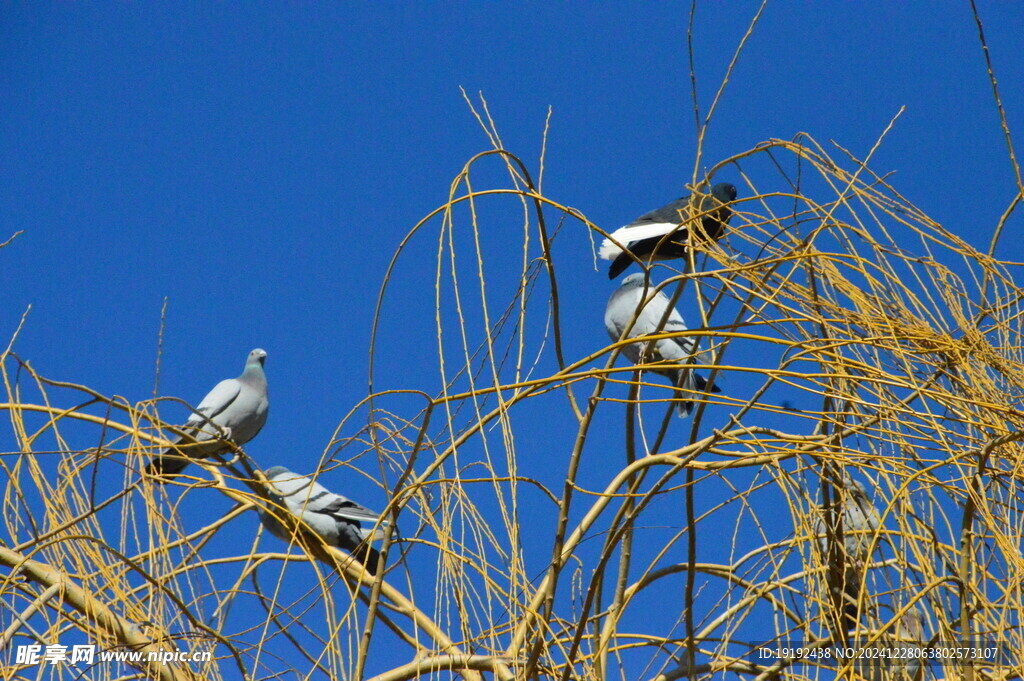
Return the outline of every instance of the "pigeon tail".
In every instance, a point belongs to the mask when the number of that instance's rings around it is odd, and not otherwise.
[[[380,553],[370,545],[368,541],[363,543],[352,552],[353,557],[359,561],[370,575],[376,575],[378,567],[380,564]]]
[[[629,253],[624,251],[617,256],[610,265],[608,272],[608,276],[610,280],[613,280],[619,276],[633,261]]]
[[[721,388],[715,384],[709,386],[708,381],[700,374],[694,371],[695,381],[695,388],[700,391],[714,393],[722,393]]]
[[[688,418],[692,412],[694,408],[694,401],[680,401],[677,407],[677,416],[682,419]]]
[[[155,456],[145,469],[146,474],[152,476],[156,476],[161,484],[168,482],[168,479],[160,479],[160,476],[172,476],[177,474],[184,470],[190,463],[190,459],[180,454],[175,447],[168,447]],[[174,444],[180,443],[182,438],[179,437],[174,440]]]
[[[860,595],[857,581],[854,575],[848,573],[847,578],[853,578],[848,580],[843,586],[841,626],[845,632],[855,631],[859,624],[859,609],[857,603]]]
[[[146,469],[146,473],[156,476],[173,476],[180,473],[195,460],[207,459],[218,454],[230,451],[230,446],[225,444],[220,440],[202,440],[194,442],[183,443],[184,438],[179,437],[174,441],[175,445],[181,445],[180,449],[176,446],[168,447],[155,456]],[[200,432],[192,435],[193,438],[203,437],[204,433]],[[158,480],[163,483],[168,480]]]
[[[695,392],[698,388],[698,382],[695,371],[691,369],[680,369],[677,374],[677,380],[675,381],[679,395],[679,401],[677,405],[677,416],[680,418],[686,418],[691,414],[695,407],[694,398],[696,397]]]
[[[172,476],[181,472],[190,464],[190,460],[182,456],[171,453],[174,450],[167,450],[149,463],[144,472],[151,476]],[[162,483],[167,483],[166,478],[157,480]]]
[[[678,404],[677,411],[679,418],[687,418],[692,412],[695,406],[695,393],[720,393],[721,389],[716,385],[709,385],[706,379],[696,371],[691,369],[681,373],[682,379],[678,384],[678,390],[680,391],[682,399]]]

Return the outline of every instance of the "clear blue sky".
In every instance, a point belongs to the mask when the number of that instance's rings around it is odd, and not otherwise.
[[[377,292],[398,243],[418,220],[447,200],[450,183],[469,157],[490,147],[459,92],[484,93],[506,145],[535,170],[548,106],[552,109],[544,192],[609,230],[680,195],[692,175],[695,138],[686,49],[687,4],[667,3],[371,3],[18,3],[0,8],[0,159],[0,241],[23,229],[25,233],[0,252],[0,342],[7,343],[28,305],[33,306],[14,350],[44,375],[136,401],[152,396],[161,305],[168,299],[160,392],[196,402],[221,378],[237,375],[250,348],[267,348],[272,407],[267,428],[247,449],[259,464],[313,468],[342,417],[367,393],[368,345]],[[735,70],[705,145],[707,165],[773,137],[790,138],[800,130],[864,156],[901,106],[906,110],[871,165],[938,222],[982,249],[1016,190],[969,4],[951,3],[776,3],[768,7]],[[439,391],[432,291],[438,222],[406,254],[386,311],[386,351],[377,387]],[[611,285],[588,259],[584,229],[574,222],[558,237],[579,262],[560,262],[570,359],[585,356],[608,343],[601,320]],[[1024,127],[1023,5],[985,2],[980,8],[1012,131]],[[700,95],[705,109],[757,4],[731,3],[698,7],[695,46]],[[569,427],[549,452],[550,424],[522,423],[520,472],[557,486],[576,429]],[[515,217],[482,233],[494,269],[505,244],[518,245],[519,208],[505,200]],[[324,481],[375,507],[385,503],[382,491],[339,470]],[[1019,214],[1008,225],[998,256],[1024,261]],[[616,411],[609,456],[620,463],[621,414]],[[508,184],[499,172],[483,172],[478,188]],[[539,572],[551,549],[544,538],[531,568]],[[242,551],[257,519],[240,518]],[[586,481],[602,488],[608,477],[596,466]],[[182,508],[199,526],[204,508]],[[368,670],[381,671],[395,661],[382,659]],[[427,566],[424,589],[436,574]]]

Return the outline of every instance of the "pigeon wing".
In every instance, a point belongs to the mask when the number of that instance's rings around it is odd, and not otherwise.
[[[640,289],[634,288],[620,288],[613,292],[606,307],[605,318],[606,329],[612,341],[618,341],[627,325],[633,317],[640,299],[639,294]],[[635,335],[635,327],[628,337]]]
[[[364,538],[377,539],[383,538],[382,532],[383,528],[388,523],[381,521],[379,514],[353,501],[337,495],[332,495],[333,497],[319,512],[330,515],[339,522],[358,526],[360,536]],[[382,526],[374,533],[374,528],[379,524]]]
[[[598,255],[603,259],[612,260],[624,251],[617,243],[629,248],[631,244],[647,239],[659,238],[676,230],[684,220],[685,211],[689,203],[689,196],[685,196],[662,207],[645,214],[628,224],[611,233],[610,237],[603,240]]]
[[[608,260],[612,260],[622,254],[623,250],[619,244],[628,248],[633,244],[648,239],[658,239],[678,229],[680,222],[637,222],[620,228],[611,233],[610,237],[603,240],[599,250],[599,257]]]
[[[208,393],[196,408],[197,413],[193,413],[185,424],[188,426],[200,425],[220,414],[233,403],[241,391],[242,385],[237,379],[232,378],[221,381]]]
[[[381,518],[379,514],[353,501],[339,495],[332,495],[333,498],[321,508],[316,510],[319,512],[327,513],[336,517],[359,523],[368,522],[372,524],[377,522]]]

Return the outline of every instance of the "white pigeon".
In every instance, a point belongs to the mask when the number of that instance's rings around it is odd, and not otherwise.
[[[676,308],[669,309],[669,298],[659,290],[656,294],[654,284],[645,287],[645,274],[636,273],[626,277],[619,288],[611,294],[605,313],[605,326],[612,341],[620,340],[643,301],[649,299],[626,334],[626,339],[639,338],[650,334],[686,331],[687,327]],[[622,347],[622,354],[635,364],[643,362],[645,352],[651,352],[652,356],[646,356],[646,362],[665,360],[684,365],[698,350],[698,340],[694,337],[676,337],[657,340],[653,344],[653,351],[647,350],[653,343],[639,342]],[[670,379],[679,391],[677,412],[680,418],[686,418],[692,411],[699,392],[708,392],[707,381],[690,366],[658,368],[653,371]],[[667,310],[668,314],[664,326],[659,326]],[[716,387],[712,387],[710,392],[721,392]]]
[[[379,514],[345,497],[331,492],[310,478],[295,473],[282,466],[275,466],[265,471],[270,484],[270,501],[300,519],[328,545],[342,549],[355,556],[370,574],[375,574],[380,554],[370,545],[371,541],[383,539],[388,522],[381,519]],[[291,533],[271,514],[260,509],[261,520],[269,532],[287,542],[292,542]]]
[[[267,384],[264,368],[267,353],[261,349],[254,349],[249,353],[243,373],[238,377],[221,381],[205,397],[182,428],[195,440],[196,444],[185,444],[169,447],[156,456],[146,469],[148,473],[154,475],[172,475],[180,472],[189,464],[190,460],[207,458],[231,450],[225,439],[241,446],[253,439],[266,423],[269,406]],[[173,442],[177,445],[184,439],[180,437]]]

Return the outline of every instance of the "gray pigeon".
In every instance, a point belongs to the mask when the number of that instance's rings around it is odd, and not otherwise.
[[[387,522],[380,519],[380,515],[342,496],[331,492],[321,485],[307,477],[298,475],[281,466],[275,466],[266,471],[266,475],[271,484],[270,500],[301,520],[328,545],[343,549],[358,559],[370,574],[375,574],[379,561],[379,552],[372,548],[370,541],[382,539]],[[287,542],[293,541],[290,532],[271,514],[261,510],[260,515],[262,522],[269,532]]]
[[[687,219],[692,199],[687,195],[640,217],[615,231],[602,242],[599,252],[601,259],[613,260],[608,273],[609,279],[614,279],[634,261],[630,254],[644,262],[654,255],[653,260],[665,260],[685,257],[687,250],[687,227],[682,224]],[[712,188],[711,193],[700,198],[695,209],[697,213],[708,213],[701,220],[701,234],[694,235],[716,240],[721,237],[733,213],[728,204],[737,198],[737,188],[729,183],[718,183]]]
[[[676,308],[671,310],[663,327],[658,327],[671,301],[661,292],[654,293],[655,286],[652,282],[645,292],[645,274],[635,273],[625,278],[620,287],[610,296],[605,313],[605,326],[612,341],[619,341],[645,298],[650,298],[624,337],[632,339],[656,333],[666,333],[688,330]],[[652,369],[657,373],[670,379],[679,392],[678,416],[684,419],[692,412],[697,393],[708,391],[707,381],[691,367]],[[698,351],[698,340],[693,337],[678,337],[658,340],[653,343],[653,356],[648,356],[647,361],[667,360],[682,365]],[[622,354],[635,364],[641,362],[649,344],[644,341],[623,346]],[[716,387],[712,387],[710,392],[721,392]]]
[[[267,353],[261,349],[254,349],[249,353],[243,373],[237,378],[223,380],[205,397],[183,427],[198,444],[184,444],[180,448],[169,447],[156,456],[146,469],[148,473],[154,475],[171,475],[179,473],[189,464],[190,460],[208,458],[231,450],[222,437],[240,445],[247,443],[258,434],[266,422],[269,407],[266,376],[263,368]],[[180,437],[174,441],[176,445],[183,441]]]
[[[927,643],[925,633],[924,633],[927,620],[924,610],[919,606],[915,606],[902,615],[900,619],[900,627],[898,631],[898,645],[904,647],[922,647]],[[906,663],[906,667],[904,677],[909,681],[916,681],[921,678],[922,661],[920,657],[915,657]]]
[[[859,599],[859,590],[866,566],[871,559],[871,544],[881,524],[879,515],[862,483],[845,474],[844,479],[844,490],[836,492],[844,495],[840,513],[844,552],[844,572],[842,585],[831,585],[834,593],[842,591],[844,606],[843,610],[844,624],[849,630],[857,625],[857,603]],[[824,517],[825,510],[821,508],[822,516],[816,523],[815,531],[822,554],[827,560],[829,555],[828,540]]]
[[[896,623],[895,631],[887,632],[880,637],[877,643],[855,658],[853,667],[858,676],[868,681],[917,681],[921,678],[922,660],[920,655],[910,653],[928,645],[924,632],[924,628],[926,620],[924,612],[919,606],[915,606],[902,615]],[[854,647],[860,647],[863,641],[854,641]],[[874,637],[877,633],[873,630],[868,636]]]
[[[927,620],[924,610],[919,606],[915,606],[901,616],[897,633],[897,641],[895,645],[904,648],[914,647],[919,648],[927,645],[927,639],[924,632]],[[921,678],[922,661],[920,657],[914,657],[906,662],[903,677],[907,681],[916,681]]]

